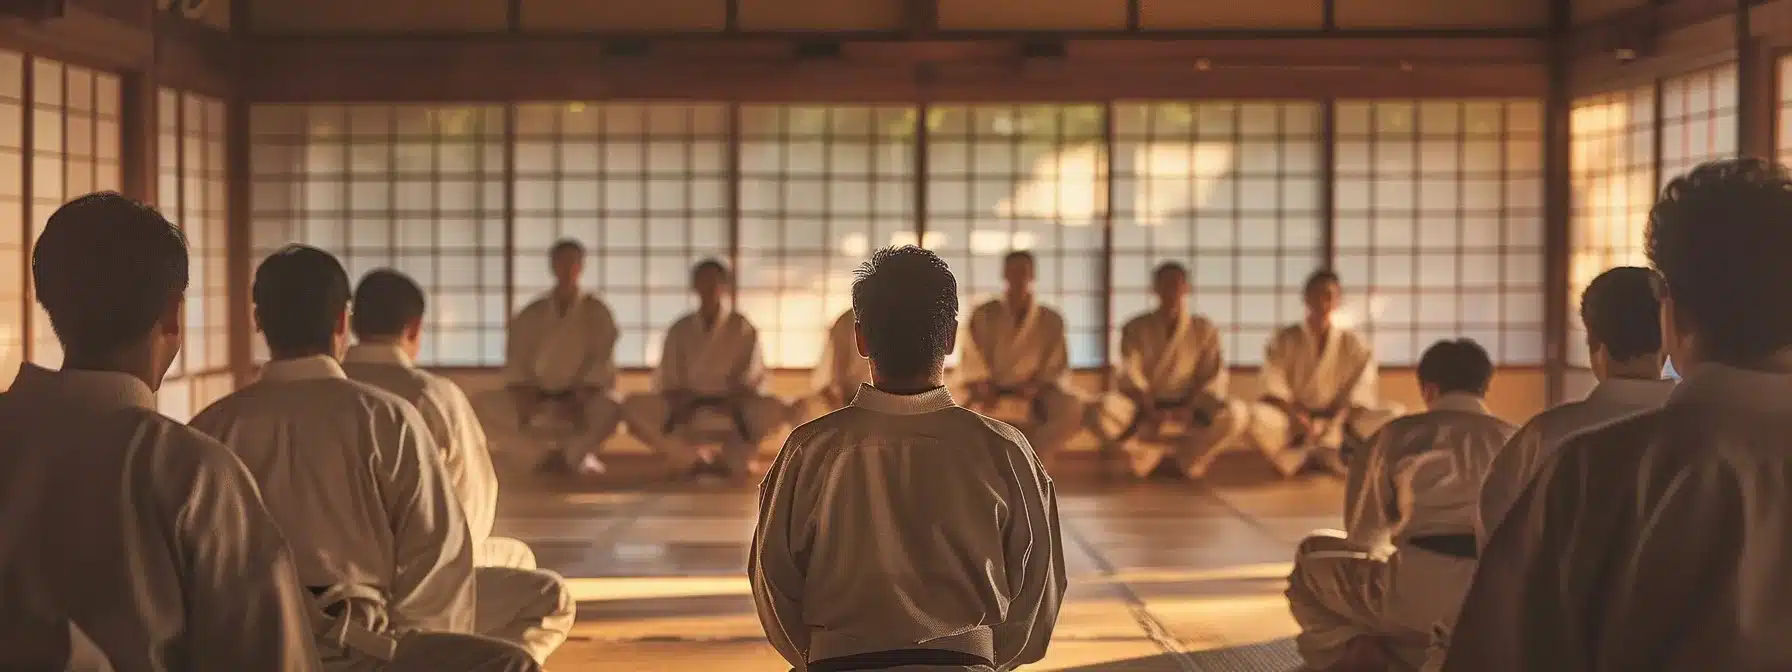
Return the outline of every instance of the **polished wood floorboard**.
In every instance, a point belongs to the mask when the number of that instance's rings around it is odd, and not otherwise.
[[[1320,476],[1281,481],[1247,455],[1224,460],[1207,482],[1136,482],[1100,475],[1094,464],[1071,465],[1058,478],[1070,587],[1048,658],[1028,670],[1208,671],[1297,669],[1288,639],[1295,631],[1283,597],[1292,551],[1299,538],[1314,527],[1337,527],[1343,487],[1336,479]],[[567,576],[580,602],[579,621],[571,639],[549,662],[555,672],[685,670],[782,672],[788,668],[763,640],[743,570],[756,508],[754,487],[669,486],[657,482],[650,464],[615,464],[611,476],[596,484],[527,475],[506,476],[497,533],[522,539],[534,546],[542,565]]]

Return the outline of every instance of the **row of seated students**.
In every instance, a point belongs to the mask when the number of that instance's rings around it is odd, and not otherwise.
[[[577,608],[561,576],[536,568],[533,553],[520,541],[491,537],[497,485],[485,437],[459,387],[412,366],[423,302],[416,284],[393,273],[374,273],[353,294],[343,265],[320,249],[290,245],[261,262],[254,275],[255,322],[272,355],[259,380],[211,405],[185,426],[155,412],[155,391],[181,347],[189,249],[181,232],[154,209],[110,192],[77,198],[52,215],[34,246],[33,285],[66,356],[58,372],[24,364],[0,406],[0,670],[384,670],[430,672],[536,670],[567,637]],[[339,361],[352,326],[361,340]]]
[[[1285,476],[1310,466],[1342,472],[1342,448],[1371,434],[1401,410],[1377,401],[1377,362],[1365,340],[1330,319],[1343,299],[1339,277],[1329,271],[1316,271],[1304,285],[1308,319],[1277,332],[1268,344],[1261,375],[1262,398],[1249,400],[1232,396],[1219,332],[1210,320],[1188,311],[1189,271],[1170,261],[1151,272],[1158,308],[1129,320],[1122,330],[1116,392],[1093,397],[1071,386],[1065,323],[1059,312],[1036,301],[1033,256],[1021,250],[1006,256],[1004,294],[971,310],[956,341],[962,358],[951,375],[953,389],[967,406],[1020,426],[1035,450],[1050,459],[1085,428],[1111,446],[1124,447],[1138,476],[1160,469],[1199,478],[1216,456],[1233,449],[1257,449]],[[787,403],[769,394],[757,330],[747,317],[728,309],[730,273],[719,261],[703,261],[691,273],[699,308],[669,327],[650,391],[623,398],[615,392],[617,326],[605,303],[577,285],[586,251],[571,240],[557,243],[550,252],[557,287],[521,310],[509,326],[506,378],[515,406],[516,429],[560,427],[566,435],[542,461],[544,469],[590,474],[604,471],[597,451],[621,426],[666,457],[674,477],[709,474],[746,478],[760,441],[787,424],[800,424],[846,405],[871,373],[854,348],[854,311],[841,314],[827,332],[808,396]]]
[[[1417,371],[1426,410],[1386,423],[1346,465],[1345,530],[1317,532],[1299,545],[1286,596],[1301,631],[1295,644],[1313,671],[1774,671],[1792,669],[1792,598],[1783,566],[1792,548],[1792,268],[1792,173],[1767,159],[1735,159],[1705,164],[1670,182],[1650,214],[1646,248],[1654,269],[1613,268],[1588,285],[1581,306],[1597,386],[1585,400],[1546,411],[1519,428],[1493,416],[1482,401],[1495,372],[1485,349],[1467,339],[1441,341],[1424,352]],[[931,252],[908,248],[875,253],[854,284],[856,349],[870,359],[871,378],[847,407],[794,430],[761,486],[760,517],[747,569],[770,642],[796,670],[1010,670],[1044,657],[1066,586],[1054,486],[1022,432],[958,405],[941,369],[955,342],[957,302],[952,274]],[[1660,378],[1669,358],[1684,381]]]
[[[153,411],[154,392],[181,344],[188,255],[181,232],[152,209],[110,193],[78,198],[54,214],[35,245],[34,286],[67,356],[60,372],[23,365],[0,408],[0,669],[245,670],[534,670],[564,638],[574,614],[563,580],[535,568],[524,545],[490,538],[490,461],[464,395],[411,366],[424,302],[414,284],[390,272],[370,275],[352,298],[342,265],[317,249],[290,245],[255,270],[255,318],[274,355],[261,380],[205,409],[188,428]],[[1765,160],[1709,163],[1670,183],[1651,215],[1647,246],[1655,271],[1615,268],[1591,284],[1581,306],[1599,386],[1586,401],[1548,411],[1519,429],[1491,416],[1482,401],[1494,371],[1486,352],[1468,340],[1439,342],[1422,356],[1418,374],[1427,410],[1386,424],[1346,466],[1345,531],[1316,534],[1301,544],[1287,590],[1303,654],[1315,669],[1574,670],[1779,670],[1792,663],[1783,635],[1792,603],[1782,592],[1792,459],[1792,270],[1777,257],[1792,246],[1792,174]],[[960,337],[956,280],[934,253],[910,247],[876,252],[854,281],[854,350],[867,357],[871,377],[842,409],[795,429],[764,480],[748,573],[770,643],[798,670],[1008,670],[1045,655],[1066,585],[1054,485],[1024,432],[958,404],[943,367]],[[1664,355],[1687,377],[1677,388],[1657,379]],[[344,368],[336,359],[352,328],[361,338]]]

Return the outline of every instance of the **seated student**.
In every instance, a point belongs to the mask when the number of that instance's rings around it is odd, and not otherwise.
[[[1228,398],[1228,370],[1217,330],[1205,317],[1188,313],[1184,303],[1190,290],[1187,269],[1177,262],[1163,262],[1152,273],[1154,290],[1159,300],[1157,310],[1132,318],[1122,328],[1116,393],[1107,394],[1091,410],[1091,429],[1106,439],[1123,443],[1132,457],[1133,472],[1143,478],[1164,463],[1165,451],[1159,443],[1138,441],[1139,437],[1150,437],[1173,425],[1179,427],[1170,461],[1176,471],[1196,479],[1204,474],[1211,458],[1240,436],[1249,413],[1246,403]]]
[[[866,359],[857,353],[855,343],[855,318],[852,310],[848,309],[835,320],[825,337],[823,348],[812,371],[810,395],[791,404],[793,417],[798,424],[812,420],[843,407],[849,403],[861,384],[869,382],[869,366]]]
[[[659,364],[653,373],[654,391],[630,396],[623,405],[630,432],[669,458],[674,473],[745,479],[759,442],[783,425],[789,412],[784,404],[764,392],[766,370],[756,327],[744,316],[729,309],[725,301],[731,281],[728,270],[719,261],[705,260],[694,267],[691,282],[700,302],[698,311],[680,318],[667,331]],[[691,444],[680,432],[695,423],[715,423],[727,437],[719,454]]]
[[[1792,245],[1792,173],[1771,159],[1741,158],[1706,163],[1669,182],[1649,215],[1645,250],[1661,278],[1661,322],[1664,347],[1684,379],[1664,404],[1570,437],[1557,449],[1489,538],[1451,640],[1445,672],[1540,670],[1773,672],[1790,667],[1785,625],[1792,622],[1792,591],[1785,560],[1792,555],[1792,366],[1792,266],[1784,257]]]
[[[1304,540],[1298,548],[1287,594],[1293,616],[1302,629],[1296,644],[1311,669],[1419,669],[1426,661],[1434,627],[1448,630],[1475,568],[1474,510],[1482,475],[1516,428],[1489,413],[1482,400],[1493,375],[1493,364],[1483,348],[1469,339],[1435,343],[1422,354],[1417,373],[1428,411],[1393,421],[1373,437],[1347,485],[1344,532],[1322,530]]]
[[[760,513],[747,568],[762,624],[775,649],[797,670],[1008,670],[1040,660],[1046,652],[1066,582],[1053,485],[1021,432],[957,406],[943,383],[943,360],[955,345],[957,284],[943,261],[929,251],[909,246],[879,250],[858,272],[852,293],[858,324],[855,349],[871,358],[872,384],[861,387],[848,407],[795,430],[761,485]]]
[[[1583,293],[1581,310],[1593,372],[1599,383],[1584,401],[1572,402],[1541,413],[1523,426],[1496,458],[1482,486],[1477,519],[1477,537],[1482,546],[1562,441],[1573,434],[1664,403],[1674,388],[1674,381],[1661,378],[1664,359],[1659,319],[1659,301],[1655,293],[1659,276],[1652,270],[1636,267],[1617,267],[1596,276]]]
[[[549,254],[555,281],[555,289],[525,306],[508,324],[505,373],[507,387],[515,404],[518,428],[525,429],[537,423],[564,422],[576,436],[561,443],[539,463],[543,471],[573,473],[586,476],[604,473],[605,467],[596,456],[603,443],[616,433],[621,421],[621,410],[615,391],[614,353],[619,331],[611,311],[599,298],[582,290],[578,284],[587,251],[579,242],[569,239],[556,242]]]
[[[961,337],[961,360],[955,372],[955,389],[960,389],[966,400],[966,407],[986,413],[999,413],[998,404],[1008,399],[1029,410],[1030,421],[1021,427],[1036,450],[1049,461],[1069,442],[1084,423],[1084,401],[1070,388],[1067,378],[1069,370],[1065,321],[1057,311],[1039,304],[1034,293],[1035,259],[1029,251],[1010,252],[1004,259],[1005,294],[972,310]]]
[[[362,670],[539,670],[539,664],[524,650],[508,642],[471,635],[476,624],[472,542],[464,515],[428,426],[416,408],[394,394],[346,378],[336,358],[346,340],[350,292],[347,274],[333,256],[315,248],[291,244],[266,259],[255,272],[252,291],[256,324],[265,337],[272,360],[265,365],[260,380],[217,401],[194,418],[191,425],[228,445],[247,467],[295,553],[300,580],[317,595],[317,606],[327,615],[318,625],[319,648],[331,668]]]
[[[351,325],[358,342],[345,355],[341,365],[348,378],[375,386],[402,398],[418,409],[440,452],[450,485],[465,511],[474,551],[476,602],[475,631],[520,644],[542,663],[563,642],[575,619],[576,606],[561,576],[538,568],[532,550],[520,540],[491,536],[499,486],[484,432],[463,390],[449,379],[425,371],[413,364],[421,343],[425,298],[421,287],[400,272],[380,268],[365,276],[354,291]]]
[[[184,295],[190,277],[187,244],[181,232],[152,208],[109,191],[74,199],[51,215],[33,249],[33,287],[66,354],[61,372],[23,364],[9,390],[0,394],[0,670],[321,670],[310,629],[311,599],[298,580],[288,548],[248,474],[227,448],[155,411],[155,391],[181,348]]]
[[[1327,269],[1310,274],[1302,290],[1308,314],[1302,323],[1283,328],[1269,340],[1260,374],[1261,400],[1251,405],[1251,417],[1246,436],[1284,476],[1292,476],[1310,464],[1343,475],[1347,454],[1402,410],[1396,404],[1379,405],[1377,398],[1378,366],[1372,349],[1358,334],[1332,321],[1333,314],[1343,301],[1339,277]]]

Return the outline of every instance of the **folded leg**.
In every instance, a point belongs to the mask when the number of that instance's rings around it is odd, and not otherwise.
[[[724,445],[724,457],[732,468],[745,469],[756,454],[762,442],[774,432],[788,424],[790,407],[782,401],[769,395],[753,393],[739,396],[735,401],[744,434],[739,440]]]
[[[1248,415],[1243,435],[1244,441],[1258,449],[1284,477],[1293,476],[1310,458],[1311,447],[1306,445],[1295,445],[1293,441],[1293,422],[1285,410],[1276,405],[1260,401],[1251,401],[1243,406]]]
[[[622,406],[613,393],[604,391],[592,394],[582,405],[570,397],[559,405],[572,427],[571,435],[561,442],[560,449],[569,465],[577,465],[587,456],[596,456],[605,442],[615,434],[622,421]]]
[[[642,393],[628,396],[622,404],[622,415],[630,433],[650,448],[664,456],[674,469],[684,469],[696,462],[697,450],[674,436],[667,433],[664,427],[670,418],[672,410],[669,399],[661,393]]]
[[[475,565],[483,567],[506,567],[524,569],[537,569],[536,557],[531,548],[519,540],[503,537],[488,537],[475,547]]]
[[[576,605],[562,577],[548,570],[498,567],[475,567],[475,578],[477,599],[476,628],[480,634],[519,645],[539,662],[545,662],[548,656],[564,642],[576,618]]]
[[[1057,453],[1073,438],[1085,420],[1084,401],[1072,392],[1060,386],[1047,386],[1041,390],[1035,402],[1045,417],[1035,418],[1035,422],[1024,431],[1036,452],[1043,456]]]
[[[1388,631],[1385,625],[1386,601],[1391,575],[1388,563],[1371,549],[1350,541],[1337,531],[1319,531],[1302,541],[1297,551],[1287,593],[1290,609],[1301,630],[1296,639],[1297,647],[1310,668],[1326,669],[1344,657],[1354,639],[1366,636],[1381,637]]]
[[[1186,411],[1191,415],[1188,432],[1177,444],[1177,459],[1185,474],[1192,478],[1199,478],[1204,476],[1214,459],[1223,453],[1248,445],[1245,435],[1249,427],[1251,412],[1250,403],[1237,399],[1225,399],[1218,406],[1205,409],[1205,423],[1193,417],[1195,409]]]
[[[344,651],[327,644],[319,644],[325,669],[334,672],[541,672],[541,664],[520,646],[501,640],[477,635],[435,632],[411,632],[398,637],[396,655],[388,662],[353,651]]]
[[[1129,470],[1135,477],[1142,478],[1150,474],[1168,452],[1165,447],[1154,441],[1140,441],[1133,437],[1123,438],[1139,419],[1139,408],[1136,402],[1122,394],[1109,393],[1100,396],[1094,403],[1088,404],[1085,414],[1085,427],[1104,444],[1102,448],[1111,450],[1117,448],[1123,451],[1128,461]]]

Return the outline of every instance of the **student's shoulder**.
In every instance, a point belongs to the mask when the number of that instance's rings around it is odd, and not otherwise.
[[[117,410],[102,417],[100,421],[127,433],[130,438],[127,442],[140,457],[139,466],[159,478],[172,479],[180,475],[177,482],[192,483],[190,479],[208,474],[226,474],[233,479],[244,473],[240,462],[227,446],[201,431],[150,409],[130,408]]]

